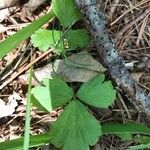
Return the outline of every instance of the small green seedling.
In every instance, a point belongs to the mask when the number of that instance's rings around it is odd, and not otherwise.
[[[116,93],[110,81],[104,81],[104,73],[95,77],[82,85],[79,89],[75,95],[73,91],[61,78],[55,77],[52,79],[45,79],[43,82],[44,86],[37,86],[32,89],[32,93],[33,97],[32,101],[35,106],[42,110],[50,111],[64,105],[64,112],[59,117],[57,121],[52,125],[51,132],[51,140],[50,142],[60,149],[61,146],[65,150],[71,150],[69,149],[75,150],[79,149],[81,150],[85,150],[89,149],[89,145],[94,145],[102,134],[101,126],[100,124],[89,111],[87,107],[83,103],[100,108],[107,108],[113,103],[116,98]]]

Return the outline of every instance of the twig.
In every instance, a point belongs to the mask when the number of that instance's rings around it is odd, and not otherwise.
[[[110,13],[109,14],[111,20],[113,16],[116,9],[117,5],[118,4],[120,0],[115,0],[114,3],[114,4],[110,9]]]
[[[6,27],[1,24],[0,25],[0,33],[13,29],[16,29],[25,27],[31,23],[21,23],[23,24],[11,25],[10,25]]]
[[[117,22],[124,16],[134,9],[146,3],[150,2],[150,0],[147,0],[140,2],[135,5],[136,6],[129,9],[126,11],[114,21],[110,24],[111,26],[115,24]]]
[[[0,81],[2,82],[4,80],[10,75],[14,72],[15,72],[18,67],[22,62],[23,64],[23,61],[27,60],[30,55],[29,55],[26,57],[24,57],[24,55],[28,49],[31,44],[31,43],[27,45],[27,48],[26,46],[25,48],[26,44],[25,42],[19,49],[18,47],[18,50],[16,54],[16,58],[12,60],[11,61],[9,65],[5,67],[5,69],[0,72]],[[17,56],[17,55],[20,51],[24,51],[23,52],[21,55]],[[15,66],[14,64],[13,66],[14,62],[16,62]]]
[[[139,44],[142,38],[142,36],[144,32],[148,19],[148,14],[144,19],[140,30],[136,41],[136,46],[139,47]]]
[[[106,22],[105,17],[102,11],[99,10],[96,3],[96,0],[75,0],[75,1],[77,5],[84,17],[84,20],[87,25],[88,26],[91,33],[91,35],[96,45],[100,58],[101,62],[108,70],[113,80],[115,81],[118,86],[122,88],[125,93],[129,96],[129,99],[139,110],[143,112],[144,111],[149,117],[150,115],[150,91],[148,94],[144,92],[144,89],[138,85],[136,81],[133,79],[125,66],[125,63],[123,59],[118,53],[116,48],[113,42],[111,41],[109,36],[106,30]]]
[[[145,12],[141,14],[141,15],[137,17],[138,18],[132,21],[127,25],[120,31],[119,32],[116,37],[115,40],[116,41],[118,41],[118,39],[121,39],[124,33],[135,24],[135,23],[140,21],[146,17],[150,12],[150,6],[149,8],[145,10]]]
[[[9,79],[0,86],[0,90],[1,90],[7,85],[11,82],[22,73],[30,68],[30,66],[34,64],[44,57],[52,51],[51,49],[42,54],[37,58],[35,59],[29,64],[23,68],[18,69],[18,71],[14,72],[10,79]]]
[[[122,98],[120,93],[119,92],[118,90],[118,94],[117,94],[119,98],[119,100],[120,100],[123,107],[126,112],[129,119],[131,119],[131,115],[125,103]]]

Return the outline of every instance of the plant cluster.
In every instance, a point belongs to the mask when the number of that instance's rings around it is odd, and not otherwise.
[[[54,122],[50,128],[50,131],[44,134],[34,136],[30,136],[30,143],[29,147],[39,146],[48,143],[54,144],[57,148],[63,148],[63,150],[89,150],[91,146],[95,144],[102,135],[109,134],[115,134],[123,139],[128,140],[132,138],[132,133],[140,133],[146,135],[150,135],[150,129],[147,127],[139,124],[133,123],[120,124],[118,123],[101,123],[93,116],[88,107],[89,105],[94,107],[101,108],[105,109],[112,105],[116,97],[116,92],[113,87],[111,81],[105,81],[105,74],[99,74],[87,82],[81,85],[81,86],[75,94],[72,88],[68,86],[66,82],[62,80],[59,76],[55,76],[51,79],[43,79],[42,84],[32,88],[30,96],[32,104],[41,110],[46,112],[50,112],[58,107],[62,107],[64,110],[62,114],[58,118],[56,122]],[[76,22],[82,18],[79,11],[76,7],[73,0],[52,0],[52,9],[50,13],[42,17],[38,20],[32,23],[32,24],[13,35],[0,44],[0,56],[1,58],[11,50],[17,46],[20,42],[31,36],[31,41],[35,47],[38,47],[41,51],[45,51],[52,47],[53,52],[59,55],[66,57],[65,54],[67,51],[85,47],[89,43],[90,38],[86,29],[73,29],[72,27]],[[13,140],[0,143],[1,150],[17,150],[22,149],[23,142],[23,138]],[[59,20],[61,25],[59,30],[54,30],[40,29],[42,25],[54,17],[55,15]],[[148,140],[148,136],[142,136],[146,138],[141,142],[142,144],[138,146],[132,147],[132,149],[144,148],[150,146]]]

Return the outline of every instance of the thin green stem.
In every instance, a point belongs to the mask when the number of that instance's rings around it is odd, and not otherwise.
[[[27,98],[26,113],[25,127],[25,131],[24,140],[23,150],[28,150],[29,149],[29,145],[30,133],[30,114],[31,102],[30,104],[31,100],[31,94],[32,80],[32,69],[33,69],[31,65],[30,67],[30,71],[29,82],[28,91]]]

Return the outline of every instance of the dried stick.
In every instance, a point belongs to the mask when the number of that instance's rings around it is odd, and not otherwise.
[[[140,42],[142,38],[145,28],[148,22],[148,16],[150,15],[147,15],[144,19],[139,32],[138,35],[136,42],[136,46],[139,47]]]
[[[125,66],[124,60],[123,59],[118,53],[116,48],[114,44],[110,39],[109,35],[106,31],[106,19],[102,11],[101,12],[97,6],[96,1],[97,0],[75,0],[76,4],[80,10],[84,17],[84,20],[89,29],[89,30],[97,48],[97,50],[99,54],[101,62],[108,70],[112,78],[116,83],[119,87],[121,87],[124,92],[131,98],[128,99],[138,107],[140,111],[145,112],[149,117],[150,115],[150,93],[146,94],[142,88],[136,82],[131,76]]]
[[[110,9],[109,17],[110,15],[109,19],[110,17],[110,21],[111,20],[113,16],[116,9],[117,5],[118,4],[120,0],[114,0],[113,4],[114,2],[114,4]]]
[[[129,23],[128,22],[128,26],[127,24],[121,31],[120,30],[116,37],[115,40],[116,41],[118,41],[118,39],[121,39],[124,33],[129,29],[136,23],[140,21],[146,17],[146,16],[150,14],[150,7],[146,9],[144,13],[143,12],[140,16],[136,17],[138,18],[134,20]]]
[[[150,1],[150,0],[143,0],[139,2],[138,2],[135,6],[127,10],[120,16],[114,21],[110,24],[111,26],[115,24],[117,22],[123,17],[131,11],[136,8],[146,3],[149,3]],[[81,1],[82,1],[83,0],[81,0]]]
[[[7,85],[11,82],[22,73],[30,68],[30,66],[34,64],[44,57],[52,51],[51,49],[47,51],[42,54],[37,58],[35,59],[30,63],[26,66],[22,68],[21,68],[12,74],[11,78],[6,81],[1,85],[0,86],[0,90],[1,90]]]

